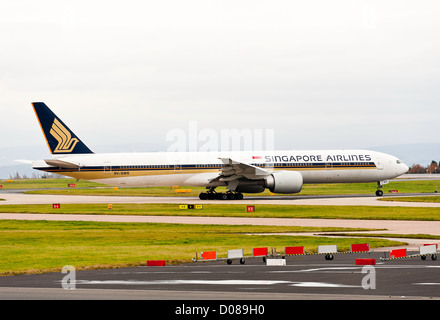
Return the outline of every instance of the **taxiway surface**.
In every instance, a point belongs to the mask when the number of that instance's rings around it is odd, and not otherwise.
[[[195,197],[145,197],[123,196],[88,196],[66,195],[27,194],[13,190],[4,190],[0,194],[5,201],[0,201],[0,205],[13,204],[40,204],[63,203],[67,204],[90,203],[134,203],[138,204],[153,203],[200,204],[223,204],[227,203],[238,204],[261,204],[284,205],[322,205],[345,206],[388,206],[393,207],[397,206],[412,207],[436,207],[440,208],[440,203],[407,202],[399,201],[382,201],[381,199],[393,197],[394,198],[405,196],[438,196],[438,193],[402,194],[390,194],[383,197],[378,197],[374,195],[333,195],[311,196],[263,196],[247,197],[242,200],[201,200]]]
[[[10,277],[0,277],[0,299],[141,299],[226,300],[233,299],[246,300],[257,299],[261,300],[304,299],[404,299],[440,299],[440,260],[413,258],[401,260],[380,261],[381,253],[361,254],[338,254],[333,261],[326,261],[322,255],[287,257],[287,266],[268,266],[259,258],[247,259],[244,265],[236,263],[228,265],[224,262],[213,262],[195,263],[161,267],[139,267],[98,270],[77,271],[73,290],[63,290],[62,283],[65,273],[50,273],[38,275],[22,275]],[[354,263],[357,258],[374,258],[378,263],[369,271]],[[376,282],[365,281],[367,275]]]
[[[223,300],[248,299],[268,300],[295,299],[400,299],[404,297],[412,299],[440,299],[440,260],[414,258],[381,262],[378,260],[384,253],[374,252],[367,257],[375,257],[378,262],[374,267],[377,276],[375,289],[363,289],[362,284],[362,266],[356,266],[354,260],[362,256],[338,255],[333,261],[325,261],[322,255],[295,257],[288,257],[286,266],[266,266],[258,258],[247,261],[245,265],[227,265],[223,262],[198,263],[161,267],[143,267],[81,271],[76,272],[76,290],[63,290],[60,284],[65,274],[57,273],[0,277],[0,299],[154,299],[181,299],[188,300],[219,299]],[[239,218],[210,217],[128,216],[106,215],[13,214],[2,213],[0,219],[110,221],[213,224],[237,224],[311,226],[366,228],[387,228],[387,233],[406,234],[421,233],[440,235],[440,221],[418,221],[319,219]],[[166,198],[150,197],[115,197],[28,195],[17,192],[2,192],[1,197],[5,199],[1,204],[101,203],[192,203],[201,201],[194,198],[170,197]],[[250,198],[234,203],[251,204],[268,203],[272,204],[351,205],[421,206],[421,203],[392,202],[379,201],[376,197],[365,196],[353,197],[282,197]],[[432,240],[428,243],[440,243]],[[415,248],[420,243],[414,243]]]

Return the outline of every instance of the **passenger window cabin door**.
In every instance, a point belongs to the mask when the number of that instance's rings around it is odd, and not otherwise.
[[[104,174],[111,174],[112,170],[111,163],[109,161],[105,161],[104,164]]]

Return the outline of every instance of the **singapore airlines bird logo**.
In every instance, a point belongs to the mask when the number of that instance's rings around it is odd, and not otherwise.
[[[72,137],[68,129],[67,129],[56,119],[55,119],[50,131],[50,133],[58,142],[58,144],[53,152],[56,153],[67,153],[72,152],[76,145],[79,141],[77,138],[72,138]]]

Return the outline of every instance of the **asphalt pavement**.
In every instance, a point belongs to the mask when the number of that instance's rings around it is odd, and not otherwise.
[[[383,253],[360,253],[358,254],[335,254],[333,260],[326,260],[323,255],[287,256],[285,266],[269,266],[260,258],[248,258],[243,265],[236,261],[230,266],[223,261],[201,262],[160,267],[140,267],[64,272],[0,277],[0,299],[107,299],[141,299],[154,300],[158,299],[177,300],[224,300],[235,299],[242,300],[261,299],[265,300],[300,299],[388,300],[393,299],[440,299],[440,259],[432,260],[429,256],[425,261],[418,257],[382,261]],[[356,259],[375,259],[376,265],[356,265]]]

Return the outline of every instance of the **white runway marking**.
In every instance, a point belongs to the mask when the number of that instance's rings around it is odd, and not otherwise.
[[[288,281],[257,280],[161,280],[147,281],[125,280],[106,280],[102,281],[94,280],[77,280],[75,284],[82,285],[108,285],[106,284],[113,285],[200,285],[198,284],[207,285],[264,285],[285,284],[289,284],[293,282]]]
[[[360,288],[361,286],[350,285],[338,284],[331,283],[315,282],[299,282],[297,283],[291,284],[290,286],[300,287],[319,288]]]
[[[125,280],[77,280],[76,285],[126,285],[130,286],[135,285],[237,285],[266,286],[282,284],[297,287],[320,288],[359,288],[360,286],[341,284],[320,282],[298,282],[284,281],[262,280],[161,280],[147,281]]]

